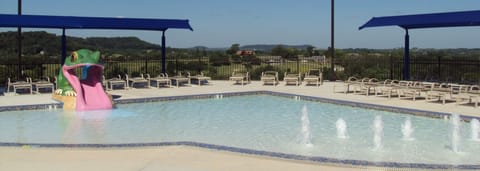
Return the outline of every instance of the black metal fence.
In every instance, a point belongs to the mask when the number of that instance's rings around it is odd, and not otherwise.
[[[304,57],[289,59],[284,59],[280,57],[272,56],[263,56],[258,57],[254,60],[234,59],[226,56],[224,62],[218,62],[209,57],[183,58],[177,58],[171,56],[167,58],[165,71],[172,76],[180,72],[187,71],[193,74],[201,72],[217,80],[226,80],[235,71],[249,71],[253,80],[259,80],[262,71],[274,70],[279,72],[280,79],[283,79],[283,72],[304,73],[311,69],[323,69],[324,75],[330,76],[329,60],[321,60]],[[412,80],[450,82],[476,84],[480,83],[480,59],[463,57],[465,58],[444,59],[440,57],[418,59],[412,58],[410,62],[410,74]],[[349,76],[364,77],[372,77],[380,79],[396,79],[401,80],[403,77],[403,57],[378,56],[354,56],[344,57],[335,61],[335,74],[337,79],[346,80]],[[104,61],[104,74],[106,78],[111,78],[120,75],[128,74],[132,76],[137,76],[143,73],[147,73],[153,76],[160,74],[162,70],[161,60],[150,58],[136,59],[121,59],[113,60],[111,59]],[[39,61],[36,63],[22,64],[20,68],[23,72],[23,76],[32,77],[33,80],[43,77],[52,77],[57,76],[61,65],[58,63],[45,63]],[[0,82],[1,86],[5,86],[8,78],[14,80],[18,80],[23,77],[18,75],[18,64],[14,63],[0,64]]]
[[[453,83],[474,84],[480,84],[480,59],[473,57],[461,57],[447,58],[437,57],[419,58],[412,57],[410,60],[410,80]],[[404,64],[403,57],[381,56],[361,56],[359,57],[352,57],[347,59],[336,61],[336,67],[344,67],[342,71],[337,70],[337,78],[345,79],[350,76],[378,78],[379,79],[393,79],[402,80],[404,77]]]
[[[480,60],[463,57],[458,57],[454,59],[442,59],[441,57],[437,57],[432,59],[423,59],[411,60],[410,68],[410,72],[412,79],[418,80],[422,80],[444,82],[450,82],[470,84],[478,84],[480,81]],[[403,60],[401,65],[397,63],[398,66],[403,68]]]

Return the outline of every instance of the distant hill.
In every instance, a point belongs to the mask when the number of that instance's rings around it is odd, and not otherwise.
[[[67,36],[67,50],[69,51],[84,48],[95,50],[99,50],[103,53],[119,53],[128,54],[143,53],[147,50],[160,50],[161,46],[143,41],[136,37],[97,37],[83,38]],[[22,50],[23,54],[28,56],[42,53],[47,56],[58,56],[61,52],[61,37],[44,31],[36,31],[34,32],[26,32],[22,33],[23,40],[22,42],[23,48]],[[0,56],[16,56],[17,43],[17,32],[0,32]]]
[[[134,54],[140,54],[145,53],[146,50],[160,50],[162,46],[144,41],[136,37],[94,37],[84,38],[67,36],[67,51],[71,51],[83,48],[95,50],[99,50],[104,54],[121,54],[135,56]],[[22,51],[25,56],[34,56],[40,53],[44,54],[46,56],[59,56],[61,52],[61,36],[43,31],[35,31],[33,32],[23,32],[22,35],[23,39],[22,43],[23,47]],[[0,32],[0,56],[9,57],[16,57],[17,43],[17,32],[11,31],[9,32]],[[275,44],[256,44],[252,45],[245,45],[240,47],[241,50],[255,50],[269,52],[269,51],[279,45]],[[197,49],[202,50],[204,49],[208,51],[225,51],[230,47],[222,47],[214,48],[203,46],[196,46],[191,48],[187,48],[185,49],[195,50]],[[306,49],[309,45],[281,45],[287,48]]]

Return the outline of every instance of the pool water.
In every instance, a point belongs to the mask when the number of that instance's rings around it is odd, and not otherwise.
[[[126,104],[119,105],[113,110],[82,112],[55,110],[13,111],[0,113],[0,142],[36,143],[95,144],[138,143],[189,141],[276,152],[309,156],[317,156],[344,159],[407,163],[448,164],[480,164],[480,141],[471,139],[470,123],[460,122],[458,135],[460,140],[454,142],[458,150],[453,150],[452,133],[452,123],[448,120],[431,118],[324,103],[305,101],[267,95],[255,95],[253,96],[238,96],[215,99],[199,99]],[[408,117],[411,121],[411,138],[407,140],[402,133],[402,125]],[[344,121],[347,138],[338,138],[337,133],[337,123],[340,118]],[[310,122],[307,126],[311,144],[305,144],[305,118]],[[379,131],[374,127],[376,118],[381,122],[383,129]],[[378,146],[378,137],[382,143]]]

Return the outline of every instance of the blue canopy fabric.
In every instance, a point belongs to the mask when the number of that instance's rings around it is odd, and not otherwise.
[[[374,17],[367,22],[363,25],[359,27],[359,30],[369,27],[392,26],[398,26],[407,29],[433,28],[440,27],[448,27],[471,26],[480,26],[480,10],[474,11],[466,11],[454,12],[438,13],[424,14],[410,15],[394,16],[378,17]]]
[[[88,17],[62,16],[33,15],[22,15],[0,14],[0,27],[15,27],[38,28],[52,28],[75,29],[111,29],[134,30],[149,30],[164,31],[170,28],[177,29],[188,29],[194,31],[190,25],[188,20],[166,19],[155,19],[133,18],[128,18]]]
[[[65,29],[110,29],[133,30],[145,30],[162,31],[162,73],[166,73],[166,58],[165,31],[170,28],[175,29],[188,29],[194,31],[190,25],[188,20],[166,19],[156,19],[134,18],[123,18],[119,17],[115,18],[99,17],[87,17],[65,16],[32,15],[22,15],[0,14],[0,27],[15,27],[38,28],[57,28],[62,29],[62,63],[64,62],[66,55],[66,42]]]

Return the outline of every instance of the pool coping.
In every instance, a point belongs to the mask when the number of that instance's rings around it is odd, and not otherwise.
[[[480,169],[480,165],[467,165],[435,164],[413,163],[381,162],[375,162],[363,160],[356,160],[340,159],[317,156],[307,156],[283,153],[257,150],[196,142],[186,141],[179,141],[177,142],[132,143],[106,144],[69,144],[47,143],[20,143],[0,142],[0,147],[28,147],[51,148],[118,148],[141,147],[181,146],[188,146],[247,154],[302,161],[308,161],[320,164],[329,164],[359,166],[390,167],[395,168],[437,169]],[[269,95],[288,98],[292,98],[295,100],[301,100],[327,103],[378,110],[409,114],[437,118],[442,118],[452,115],[448,113],[389,106],[333,99],[311,96],[269,91],[245,91],[243,92],[235,92],[217,93],[158,97],[124,99],[114,99],[115,104],[141,103],[178,100],[197,99],[218,98],[249,95]],[[47,104],[24,105],[10,106],[4,106],[0,107],[0,112],[8,111],[25,110],[55,109],[62,108],[62,104],[58,103],[51,103]],[[459,114],[462,120],[468,121],[474,118],[479,119],[479,117],[467,116]]]

